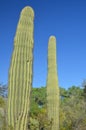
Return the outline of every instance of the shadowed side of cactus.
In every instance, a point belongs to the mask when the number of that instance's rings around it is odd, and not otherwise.
[[[9,71],[8,91],[8,125],[13,127],[14,130],[26,130],[27,128],[27,122],[28,114],[30,106],[30,96],[32,84],[32,71],[33,53],[33,31],[34,27],[33,25],[34,17],[34,13],[32,8],[28,6],[22,10],[19,21],[17,28],[16,33],[14,40],[14,48],[12,56],[11,63]]]
[[[52,130],[59,130],[59,89],[58,82],[57,71],[56,56],[56,38],[53,36],[52,35],[49,39],[48,50],[48,70],[47,85],[47,107],[48,119],[52,121]]]

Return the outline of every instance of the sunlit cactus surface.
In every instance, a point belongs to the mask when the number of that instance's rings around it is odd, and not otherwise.
[[[11,63],[9,71],[9,75],[8,90],[8,126],[12,127],[11,128],[11,130],[27,130],[27,124],[28,114],[30,107],[30,97],[32,82],[32,72],[33,54],[33,33],[34,25],[33,27],[34,17],[34,12],[32,8],[28,6],[21,11],[19,22],[17,27],[16,34],[14,40],[14,47],[12,56]]]
[[[52,128],[50,129],[55,130],[59,130],[59,91],[58,80],[57,71],[56,56],[56,38],[53,36],[52,35],[49,39],[48,50],[48,70],[47,85],[47,109],[48,119],[52,121]]]

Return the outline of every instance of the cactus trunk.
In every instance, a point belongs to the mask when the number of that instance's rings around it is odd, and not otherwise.
[[[56,38],[53,36],[52,35],[49,39],[48,50],[48,70],[47,85],[47,107],[48,119],[51,120],[52,120],[52,126],[51,130],[59,130],[59,89],[58,82],[57,71],[56,56]]]
[[[27,122],[28,114],[30,106],[30,96],[32,84],[32,71],[33,53],[33,30],[34,26],[33,25],[34,17],[34,13],[32,8],[27,6],[22,10],[19,21],[17,28],[16,34],[14,40],[14,48],[12,56],[11,63],[9,71],[9,75],[8,90],[8,126],[10,126],[14,129],[12,130],[26,130],[27,128]]]

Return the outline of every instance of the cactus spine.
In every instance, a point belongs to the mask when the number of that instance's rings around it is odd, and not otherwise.
[[[33,25],[34,17],[34,13],[32,8],[28,6],[22,10],[19,21],[17,28],[16,34],[14,40],[14,48],[12,56],[10,68],[9,73],[8,91],[8,125],[12,127],[13,129],[14,130],[26,130],[27,128],[27,120],[30,104],[30,97],[32,82],[32,71],[33,53],[33,31],[34,27]]]
[[[51,130],[59,130],[59,92],[58,81],[57,72],[56,57],[56,38],[53,36],[52,35],[49,39],[48,50],[48,70],[47,85],[47,107],[48,119],[51,120],[52,120],[52,126]]]

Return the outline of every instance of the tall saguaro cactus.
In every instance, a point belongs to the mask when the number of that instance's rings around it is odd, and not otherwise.
[[[17,28],[16,34],[14,40],[14,48],[12,56],[10,68],[9,73],[8,91],[8,125],[11,126],[12,126],[13,130],[26,130],[27,128],[27,121],[30,104],[30,97],[32,82],[32,71],[33,53],[33,33],[34,25],[33,27],[34,16],[34,12],[32,8],[28,6],[21,11],[21,13],[19,21]]]
[[[49,39],[48,50],[48,70],[47,85],[47,105],[48,119],[51,120],[52,120],[52,128],[50,129],[55,130],[59,130],[59,91],[58,82],[57,71],[56,56],[56,38],[53,36],[52,35]]]

